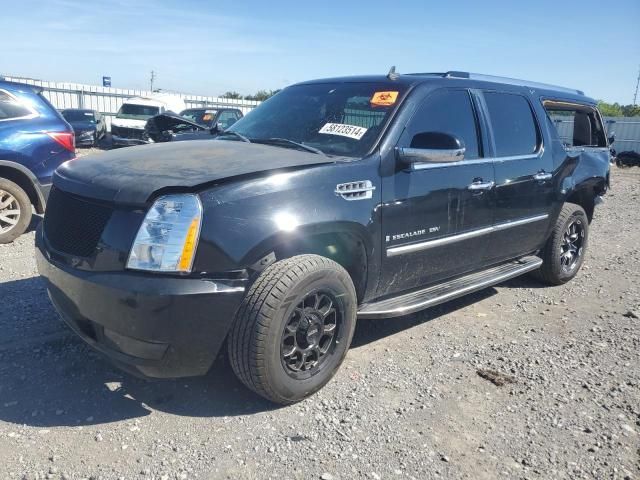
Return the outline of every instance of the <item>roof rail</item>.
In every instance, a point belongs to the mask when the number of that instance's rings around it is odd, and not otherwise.
[[[584,91],[554,85],[517,79],[506,77],[497,76],[458,71],[450,71],[443,73],[423,73],[409,74],[424,76],[428,75],[439,76],[446,78],[461,78],[498,83],[502,83],[540,89],[560,91],[573,94],[584,95]]]

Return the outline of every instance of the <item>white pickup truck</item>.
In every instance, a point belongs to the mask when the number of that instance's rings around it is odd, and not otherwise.
[[[158,93],[147,97],[133,97],[125,101],[120,108],[116,116],[111,123],[111,133],[113,145],[118,146],[123,146],[138,145],[148,143],[143,138],[144,129],[148,119],[159,114],[170,111],[178,113],[184,110],[186,107],[184,100],[175,94]]]

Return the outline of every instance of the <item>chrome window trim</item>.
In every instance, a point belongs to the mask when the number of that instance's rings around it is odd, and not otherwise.
[[[387,257],[391,257],[400,255],[429,249],[478,237],[487,234],[500,231],[519,226],[547,219],[549,217],[548,213],[505,222],[499,224],[470,231],[454,235],[412,244],[390,247],[386,249]]]
[[[5,94],[22,107],[32,112],[30,114],[19,117],[13,117],[2,119],[0,117],[0,122],[18,120],[23,120],[32,119],[38,117],[39,113],[29,105],[25,105],[22,101],[21,103],[18,98],[10,92],[4,89],[0,89],[0,93],[4,93]]]
[[[456,166],[491,163],[496,162],[505,162],[532,159],[537,159],[543,156],[544,152],[544,147],[541,147],[538,151],[528,154],[512,156],[494,157],[490,157],[457,161],[458,162],[438,163],[425,163],[415,164],[412,166],[412,170],[418,170]]]

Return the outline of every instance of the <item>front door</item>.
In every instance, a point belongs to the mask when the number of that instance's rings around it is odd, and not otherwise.
[[[483,159],[483,148],[474,105],[468,90],[443,88],[433,91],[424,99],[407,125],[398,143],[398,147],[421,148],[419,142],[425,132],[438,132],[456,136],[463,141],[466,149],[464,160],[450,163],[421,163],[410,168],[400,164],[392,153],[382,162],[394,162],[393,174],[382,177],[382,271],[378,292],[380,296],[393,294],[427,285],[478,268],[483,262],[488,240],[487,230],[491,228],[493,220],[492,202],[494,175],[491,159]]]

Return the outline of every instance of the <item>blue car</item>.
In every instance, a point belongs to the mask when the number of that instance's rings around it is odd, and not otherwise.
[[[26,231],[30,223],[33,210],[40,214],[44,212],[53,174],[56,168],[65,161],[75,158],[75,146],[74,133],[71,127],[47,100],[39,87],[0,80],[0,243],[9,243]]]

